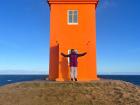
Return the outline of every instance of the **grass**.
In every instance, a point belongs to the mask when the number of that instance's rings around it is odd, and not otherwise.
[[[105,80],[99,80],[101,81],[83,82],[59,82],[39,81],[25,82],[13,84],[2,87],[0,87],[0,105],[140,105],[140,87],[134,85],[126,82],[121,81]]]

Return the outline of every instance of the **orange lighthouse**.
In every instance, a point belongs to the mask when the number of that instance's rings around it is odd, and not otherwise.
[[[48,1],[50,8],[50,54],[49,75],[49,80],[56,80],[61,81],[70,80],[70,71],[69,66],[68,59],[61,56],[61,52],[65,53],[65,54],[69,52],[69,49],[75,49],[79,52],[77,53],[87,52],[87,53],[84,57],[78,58],[78,80],[83,81],[93,80],[97,80],[96,65],[96,9],[98,2],[98,0],[50,0]]]

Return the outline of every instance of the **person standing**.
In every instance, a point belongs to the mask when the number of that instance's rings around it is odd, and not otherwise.
[[[84,53],[78,54],[77,51],[76,51],[73,49],[71,49],[71,53],[67,55],[68,54],[61,53],[61,55],[65,57],[69,57],[70,61],[70,71],[71,81],[75,80],[76,82],[77,80],[77,72],[78,60],[77,62],[78,57],[79,57],[83,56],[87,54],[86,52]]]

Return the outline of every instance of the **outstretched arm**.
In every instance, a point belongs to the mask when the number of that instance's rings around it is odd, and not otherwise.
[[[69,57],[71,55],[67,55],[63,53],[60,54],[65,57]]]
[[[78,53],[78,57],[79,57],[83,56],[87,54],[87,52],[79,54]]]

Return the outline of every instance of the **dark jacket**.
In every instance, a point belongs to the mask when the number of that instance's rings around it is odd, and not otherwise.
[[[77,62],[78,57],[84,56],[86,53],[78,54],[74,52],[73,52],[70,54],[66,55],[62,53],[60,54],[63,55],[65,57],[69,57],[70,59],[70,67],[77,67],[78,65],[78,60]]]

